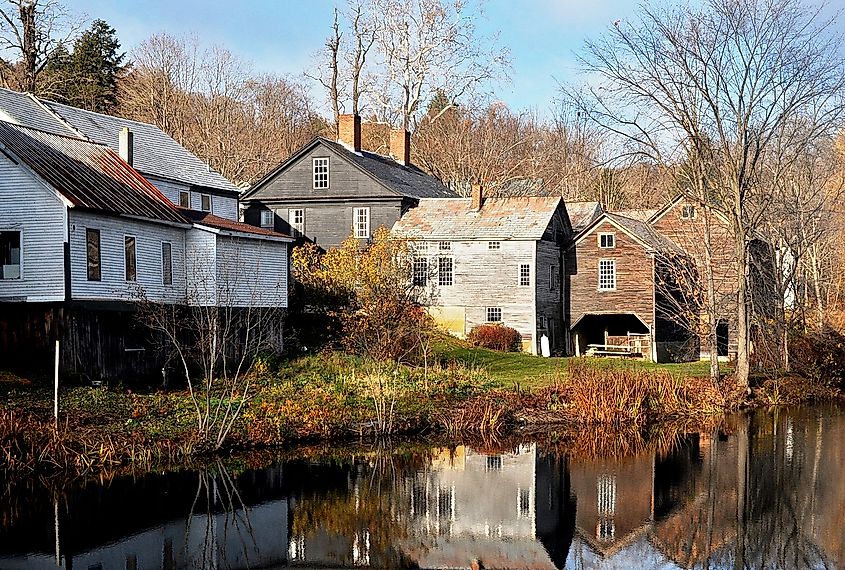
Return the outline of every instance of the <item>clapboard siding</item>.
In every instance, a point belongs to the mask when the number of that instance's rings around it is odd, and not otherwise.
[[[544,240],[537,242],[536,283],[536,300],[538,318],[537,329],[537,338],[546,333],[554,350],[565,346],[565,329],[563,321],[563,307],[561,266],[562,256],[561,249],[555,242]],[[549,322],[544,330],[539,319],[543,315]]]
[[[145,298],[156,302],[177,303],[184,302],[186,287],[184,262],[185,256],[185,229],[168,225],[71,209],[70,214],[70,249],[72,282],[71,287],[73,300],[130,300],[141,292]],[[101,281],[88,281],[87,276],[87,263],[86,228],[100,230],[101,268]],[[137,281],[128,283],[125,278],[124,238],[128,234],[136,237],[136,253]],[[162,275],[162,242],[171,242],[172,276],[172,285],[164,285]]]
[[[392,192],[327,146],[320,143],[270,180],[263,183],[262,187],[251,198],[257,200],[289,199],[338,198],[397,197],[396,193]],[[329,157],[329,187],[317,190],[313,189],[313,158]]]
[[[525,340],[534,345],[536,323],[534,299],[536,278],[535,271],[535,241],[500,241],[500,250],[489,250],[488,241],[479,241],[451,242],[451,252],[439,252],[439,242],[429,242],[426,255],[432,269],[431,306],[444,308],[459,307],[465,309],[466,335],[473,327],[487,322],[486,308],[491,307],[502,308],[502,323],[518,330]],[[437,271],[439,257],[451,257],[454,261],[454,281],[452,286],[439,286]],[[519,268],[520,264],[529,264],[531,285],[519,286]]]
[[[201,196],[204,192],[198,191],[192,191],[190,185],[176,181],[159,179],[160,178],[147,177],[173,204],[180,205],[179,196],[181,191],[190,191],[190,208],[196,210],[202,210]],[[233,197],[222,196],[211,192],[205,192],[211,196],[212,202],[212,213],[217,216],[236,221],[238,220],[238,212],[237,199]]]
[[[5,157],[0,155],[0,230],[21,230],[22,267],[20,279],[0,280],[0,299],[18,299],[30,301],[54,301],[63,300],[65,295],[64,274],[64,245],[66,241],[67,209],[56,193],[44,185],[21,167]]]
[[[641,244],[609,222],[604,221],[592,229],[575,247],[575,261],[578,270],[570,277],[571,289],[571,318],[573,323],[587,313],[634,313],[649,326],[653,325],[654,307],[654,290],[653,257]],[[616,289],[612,291],[599,291],[598,286],[598,268],[600,259],[611,259],[616,261]],[[598,245],[598,237],[599,233],[613,233],[615,237],[615,247],[611,249],[601,249]]]
[[[258,240],[248,240],[234,237],[218,236],[216,245],[218,301],[222,305],[242,307],[287,307],[287,280],[288,268],[286,243]]]
[[[403,208],[403,201],[398,198],[383,201],[355,201],[347,200],[331,202],[310,203],[306,201],[293,201],[262,206],[253,205],[245,211],[245,222],[254,225],[260,225],[260,210],[271,209],[274,213],[274,230],[287,234],[291,232],[289,213],[290,209],[305,209],[305,222],[304,233],[307,239],[326,249],[336,247],[353,233],[353,208],[370,207],[370,230],[372,235],[380,227],[391,228],[401,215]]]
[[[217,304],[217,269],[216,234],[201,229],[193,228],[186,233],[186,258],[185,263],[187,278],[187,295],[188,303],[192,305],[207,306]]]

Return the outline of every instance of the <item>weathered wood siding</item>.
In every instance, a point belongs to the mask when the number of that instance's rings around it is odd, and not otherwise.
[[[259,190],[252,196],[251,200],[295,199],[304,200],[319,198],[323,199],[390,197],[396,198],[397,194],[387,189],[367,174],[363,172],[329,147],[320,143],[271,179],[264,182]],[[313,187],[313,158],[329,157],[329,188],[316,190]]]
[[[238,221],[238,202],[236,198],[232,197],[219,195],[211,192],[192,191],[190,185],[176,181],[160,179],[153,177],[147,177],[149,181],[155,185],[174,205],[180,205],[179,198],[180,191],[190,191],[190,209],[202,211],[201,194],[205,193],[210,194],[212,202],[212,213],[217,216],[235,221]]]
[[[216,245],[218,297],[218,302],[228,306],[249,307],[288,307],[288,252],[287,243],[222,236],[218,236]]]
[[[136,297],[140,288],[147,299],[158,302],[181,303],[185,300],[186,283],[185,276],[185,229],[161,224],[70,209],[70,249],[72,281],[71,286],[72,298],[76,300],[129,300]],[[86,228],[100,230],[101,281],[91,281],[87,279]],[[125,280],[124,238],[128,234],[136,237],[136,282]],[[171,242],[172,285],[164,285],[162,275],[162,242]]]
[[[208,231],[194,228],[187,231],[185,239],[186,258],[185,263],[187,279],[187,294],[188,304],[203,306],[213,305],[217,303],[217,235]]]
[[[55,192],[44,185],[21,167],[0,154],[0,230],[12,230],[21,231],[21,279],[0,280],[0,299],[17,299],[31,301],[52,301],[63,300],[65,295],[64,245],[67,240],[67,208]]]
[[[489,250],[487,240],[480,241],[451,242],[451,252],[439,252],[439,242],[428,242],[427,250],[433,283],[431,305],[440,309],[459,308],[465,310],[465,335],[475,326],[487,323],[487,307],[497,307],[502,309],[502,323],[519,331],[523,338],[524,346],[533,352],[537,351],[536,338],[535,286],[537,281],[535,272],[536,258],[535,249],[536,241],[500,241],[500,250]],[[452,286],[438,286],[437,266],[439,257],[451,257],[453,261],[454,280]],[[519,268],[520,264],[530,264],[530,286],[520,286],[519,281]]]
[[[256,226],[260,225],[260,210],[271,209],[274,213],[274,230],[291,235],[289,215],[290,209],[305,209],[305,237],[325,249],[336,247],[353,233],[353,208],[370,207],[370,231],[372,236],[379,227],[391,228],[403,213],[403,201],[398,197],[381,200],[346,200],[314,202],[293,200],[284,202],[275,201],[265,205],[252,204],[245,212],[245,222]]]
[[[562,253],[561,247],[553,241],[542,240],[537,243],[536,282],[537,338],[544,334],[548,336],[553,350],[564,348],[566,341],[566,328],[564,324],[561,269]],[[546,327],[544,327],[540,317],[546,317]]]
[[[634,313],[649,326],[654,325],[654,295],[653,258],[641,244],[609,222],[605,221],[597,226],[575,245],[573,259],[575,271],[570,277],[570,295],[571,315],[570,326],[585,314],[596,313]],[[599,262],[602,258],[616,260],[616,289],[611,291],[600,291],[598,286],[599,270]],[[599,233],[611,233],[615,235],[615,247],[610,249],[599,249],[598,238]]]

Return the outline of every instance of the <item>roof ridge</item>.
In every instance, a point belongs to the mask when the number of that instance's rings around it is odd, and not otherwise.
[[[91,110],[47,99],[43,99],[33,96],[34,97],[45,106],[56,105],[73,109],[98,116],[121,120],[152,127],[162,130],[154,124],[134,119],[126,118],[118,115],[114,115]],[[50,110],[65,122],[67,120],[60,116],[58,112],[54,110]]]
[[[73,132],[77,133],[79,137],[89,141],[92,140],[73,125],[66,119],[56,111],[48,106],[45,102],[46,100],[41,99],[32,93],[27,92],[26,95],[30,98],[40,107],[56,119],[63,125]]]

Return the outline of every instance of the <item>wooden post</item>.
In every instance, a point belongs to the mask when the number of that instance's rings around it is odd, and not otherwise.
[[[58,427],[59,401],[59,374],[60,352],[60,344],[59,340],[55,340],[55,356],[54,379],[54,419],[56,430]]]
[[[580,357],[581,356],[579,342],[579,336],[576,332],[574,335],[575,345],[575,353],[576,357]]]

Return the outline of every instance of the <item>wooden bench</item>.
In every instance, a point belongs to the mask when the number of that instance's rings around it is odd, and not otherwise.
[[[642,357],[641,352],[637,351],[635,347],[624,345],[594,344],[588,344],[586,354],[588,356],[614,357],[625,358],[637,358]]]

